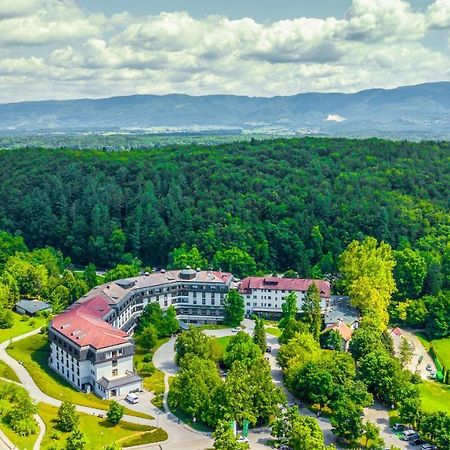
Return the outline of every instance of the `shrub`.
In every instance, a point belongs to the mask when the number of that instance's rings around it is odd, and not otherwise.
[[[57,441],[55,440],[60,440],[61,436],[61,433],[55,430],[51,435],[51,439]]]
[[[26,314],[23,314],[20,319],[21,322],[25,322],[29,321],[30,317]]]
[[[0,329],[4,329],[11,328],[14,324],[14,317],[11,310],[0,307]]]
[[[155,371],[155,370],[154,366],[150,363],[144,363],[139,370],[139,375],[143,377],[148,377],[152,375]]]
[[[149,353],[146,353],[143,358],[143,362],[147,363],[152,362],[153,355]]]

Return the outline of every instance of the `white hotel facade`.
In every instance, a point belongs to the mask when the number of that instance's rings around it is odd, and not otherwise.
[[[147,304],[157,301],[164,310],[173,304],[179,320],[191,323],[219,323],[223,321],[225,296],[230,289],[239,289],[244,296],[247,314],[281,313],[282,298],[292,290],[297,290],[299,297],[299,305],[308,285],[315,282],[325,303],[329,296],[329,284],[320,280],[298,280],[287,284],[288,279],[273,277],[264,278],[250,277],[237,284],[231,273],[187,269],[182,270],[162,271],[122,280],[106,283],[93,289],[52,320],[49,329],[50,352],[49,361],[50,367],[77,389],[95,393],[102,398],[111,398],[142,390],[142,380],[133,369],[134,342],[131,335],[138,319]]]

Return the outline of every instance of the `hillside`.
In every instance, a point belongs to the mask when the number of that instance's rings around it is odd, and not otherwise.
[[[0,104],[0,132],[56,132],[145,130],[164,132],[178,130],[188,131],[197,130],[235,130],[249,132],[320,134],[342,136],[384,136],[398,138],[420,139],[425,138],[450,139],[450,83],[443,82],[402,87],[390,90],[374,89],[351,94],[329,93],[308,93],[284,97],[263,98],[228,95],[193,96],[173,94],[160,96],[150,95],[57,101],[44,101],[4,104]]]
[[[209,261],[222,248],[237,247],[247,252],[261,269],[284,270],[291,268],[308,277],[315,267],[326,273],[334,271],[337,257],[352,239],[370,235],[388,242],[397,248],[410,244],[425,251],[442,254],[450,236],[450,212],[448,195],[450,184],[450,147],[448,143],[419,143],[396,142],[375,139],[365,140],[305,138],[226,144],[215,146],[175,146],[146,151],[116,152],[31,149],[0,152],[0,229],[22,234],[31,248],[52,245],[79,263],[94,262],[101,267],[117,265],[126,250],[149,265],[166,266],[169,252],[183,243],[197,246]]]

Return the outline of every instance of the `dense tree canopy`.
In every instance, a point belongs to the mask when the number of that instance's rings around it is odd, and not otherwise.
[[[393,142],[375,139],[362,140],[306,138],[229,144],[206,147],[196,145],[171,147],[146,151],[116,152],[28,149],[0,152],[0,228],[13,232],[20,231],[31,248],[50,245],[61,250],[78,263],[94,262],[98,267],[113,266],[120,262],[124,252],[129,252],[149,265],[166,265],[171,251],[185,243],[189,249],[195,245],[204,258],[211,262],[217,252],[235,247],[249,254],[258,267],[282,271],[293,269],[302,276],[309,276],[313,267],[327,273],[334,270],[337,257],[351,240],[371,235],[398,249],[401,242],[407,240],[416,248],[438,254],[441,262],[449,226],[448,203],[448,143],[421,143]]]
[[[394,261],[391,247],[384,242],[378,243],[374,237],[366,237],[363,242],[353,241],[340,256],[340,268],[342,275],[342,282],[351,299],[353,305],[359,308],[363,314],[377,319],[382,328],[386,328],[389,319],[388,308],[392,295],[396,290],[395,281],[393,275]]]

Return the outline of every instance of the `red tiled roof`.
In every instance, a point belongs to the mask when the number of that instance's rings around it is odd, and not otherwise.
[[[248,277],[242,280],[240,287],[240,291],[243,293],[251,289],[271,289],[291,291],[306,291],[312,283],[315,283],[320,293],[321,297],[330,297],[330,285],[327,281],[321,280],[272,277]]]
[[[352,329],[342,321],[340,319],[337,323],[329,325],[325,328],[324,332],[332,330],[337,331],[345,341],[349,342],[352,336]]]
[[[402,330],[398,327],[396,327],[392,329],[391,332],[392,333],[398,336],[401,336],[402,334]]]
[[[77,345],[82,346],[89,345],[97,349],[128,343],[128,334],[101,320],[110,310],[107,300],[101,296],[95,296],[81,303],[76,303],[60,314],[53,319],[51,324],[54,329]]]

